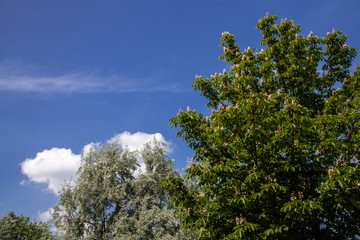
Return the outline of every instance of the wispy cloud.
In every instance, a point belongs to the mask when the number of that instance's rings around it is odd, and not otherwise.
[[[159,76],[149,76],[149,78],[126,77],[118,73],[114,73],[110,75],[102,74],[98,72],[85,72],[71,73],[59,75],[41,74],[41,69],[31,66],[26,66],[22,64],[6,61],[0,62],[0,91],[27,92],[50,93],[81,93],[104,92],[138,92],[161,91],[181,91],[174,83],[173,85],[165,84]]]
[[[71,149],[57,148],[53,148],[49,150],[44,150],[41,152],[37,153],[36,157],[27,159],[20,164],[22,173],[27,176],[28,180],[24,180],[19,183],[24,186],[26,183],[31,182],[46,184],[47,190],[56,195],[58,195],[63,183],[72,179],[76,179],[76,173],[81,163],[81,154],[74,154]],[[159,133],[151,134],[140,132],[132,134],[128,132],[122,132],[124,133],[117,134],[106,142],[111,143],[117,143],[123,147],[127,147],[131,151],[141,150],[146,143],[151,142],[155,139],[158,141],[163,142],[168,146],[167,150],[171,152],[171,143],[165,140],[162,134]],[[93,148],[95,148],[101,144],[99,143],[91,143],[84,146],[82,152],[84,156]],[[145,171],[145,166],[141,159],[139,159],[140,168],[133,174],[136,176]]]

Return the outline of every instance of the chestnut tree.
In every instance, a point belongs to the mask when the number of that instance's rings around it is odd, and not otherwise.
[[[220,40],[223,53],[219,58],[229,64],[228,68],[207,78],[197,76],[192,88],[207,99],[207,108],[211,108],[210,116],[199,113],[189,107],[170,120],[170,126],[181,128],[177,135],[183,138],[195,152],[192,165],[186,169],[185,179],[171,176],[164,183],[173,194],[172,201],[182,212],[183,224],[200,229],[199,239],[355,239],[360,233],[360,171],[359,167],[360,135],[360,66],[351,69],[357,50],[346,44],[347,36],[335,30],[323,37],[316,36],[311,32],[306,36],[301,35],[301,26],[285,19],[278,22],[278,17],[267,15],[259,20],[256,27],[262,34],[261,50],[249,47],[242,51],[236,43],[233,34],[224,31]],[[194,178],[198,179],[199,189],[187,188],[184,181]]]

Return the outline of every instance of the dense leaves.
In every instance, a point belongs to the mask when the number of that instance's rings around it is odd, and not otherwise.
[[[171,200],[182,212],[183,223],[189,226],[194,225],[201,230],[199,239],[355,239],[360,231],[360,171],[359,167],[360,133],[360,66],[352,74],[349,70],[356,55],[356,49],[348,46],[343,32],[334,30],[324,38],[317,37],[311,32],[306,37],[299,35],[301,27],[286,19],[278,23],[277,16],[267,16],[260,19],[256,27],[264,35],[261,44],[265,48],[258,51],[249,47],[243,51],[236,45],[234,36],[224,31],[220,42],[224,52],[220,58],[231,65],[229,70],[225,69],[220,74],[216,73],[209,78],[196,77],[193,87],[208,100],[207,107],[212,108],[212,114],[206,117],[188,107],[186,112],[180,110],[177,116],[170,120],[171,126],[181,128],[177,135],[182,137],[195,152],[192,165],[186,171],[186,179],[198,178],[200,191],[184,187],[184,179],[174,177],[166,180],[167,187],[174,195]]]
[[[21,215],[17,216],[13,211],[5,215],[0,219],[0,239],[3,240],[54,240],[59,239],[50,231],[50,224],[36,221],[37,220],[30,221],[30,217],[25,216]]]
[[[59,202],[54,207],[53,216],[57,229],[63,231],[63,239],[127,239],[194,239],[194,231],[180,228],[179,220],[175,211],[168,203],[170,197],[168,191],[159,186],[168,174],[176,175],[172,161],[166,159],[165,147],[160,143],[156,141],[152,144],[147,144],[140,153],[122,149],[116,144],[111,144],[104,146],[99,146],[83,156],[82,161],[75,184],[66,184],[61,192]],[[134,171],[140,167],[138,159],[143,159],[145,170],[141,173]]]

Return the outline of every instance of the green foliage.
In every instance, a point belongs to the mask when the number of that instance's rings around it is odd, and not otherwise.
[[[340,31],[333,31],[324,38],[314,37],[312,32],[306,37],[299,35],[301,27],[286,19],[277,24],[277,16],[267,16],[258,21],[256,28],[264,35],[260,45],[265,46],[259,53],[250,47],[241,52],[232,35],[225,31],[220,40],[224,53],[219,58],[230,64],[231,70],[205,78],[198,76],[193,84],[195,91],[200,92],[208,101],[207,107],[213,109],[209,118],[188,108],[185,113],[180,109],[178,115],[170,120],[170,126],[182,128],[177,134],[195,151],[192,166],[186,169],[186,180],[176,177],[165,180],[165,185],[174,195],[171,200],[182,213],[183,224],[201,229],[199,239],[355,239],[360,231],[360,172],[359,168],[360,132],[360,65],[352,75],[349,70],[356,55],[356,49],[346,45],[346,36]],[[199,191],[185,188],[184,181],[196,177],[199,181]]]
[[[57,229],[63,231],[63,239],[160,239],[193,239],[193,231],[180,228],[179,221],[176,211],[168,203],[170,196],[167,190],[159,186],[161,182],[170,174],[176,175],[172,161],[166,159],[165,147],[157,141],[153,144],[147,144],[140,153],[122,149],[116,144],[101,146],[82,157],[82,165],[78,172],[78,178],[73,185],[68,184],[64,186],[60,196],[59,203],[54,206],[53,216]],[[133,172],[139,167],[138,158],[142,157],[147,172],[135,177]]]
[[[3,240],[54,240],[59,239],[53,235],[50,229],[50,224],[42,222],[38,222],[34,220],[30,222],[30,217],[24,216],[23,215],[17,216],[13,211],[8,214],[3,216],[0,220],[0,239]]]

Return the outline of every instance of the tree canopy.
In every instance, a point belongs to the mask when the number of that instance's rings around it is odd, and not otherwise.
[[[59,201],[54,207],[53,217],[57,228],[62,231],[64,239],[152,239],[194,239],[194,231],[180,228],[178,216],[174,208],[169,205],[168,201],[170,197],[168,191],[159,186],[168,174],[177,175],[171,160],[167,159],[164,144],[156,142],[146,145],[141,152],[131,152],[126,149],[122,149],[118,144],[110,144],[103,146],[98,146],[88,153],[82,156],[82,164],[78,172],[78,177],[73,184],[64,185]],[[140,166],[139,162],[141,158],[147,170],[136,177],[135,172]]]
[[[35,220],[31,221],[29,217],[22,215],[17,216],[13,211],[5,215],[0,219],[0,239],[3,240],[54,240],[59,239],[51,232],[49,223],[39,222]]]
[[[360,171],[359,167],[360,133],[360,65],[351,72],[352,62],[356,55],[356,49],[346,44],[347,36],[340,31],[333,30],[324,37],[317,37],[311,32],[306,36],[301,35],[301,27],[286,19],[278,22],[278,17],[267,15],[259,20],[256,26],[263,36],[260,44],[264,49],[259,50],[249,47],[242,51],[235,41],[234,35],[224,31],[220,40],[224,52],[219,58],[229,64],[229,68],[206,79],[197,75],[192,87],[208,100],[207,107],[212,109],[209,117],[188,108],[184,113],[180,108],[178,115],[170,120],[171,126],[182,128],[177,134],[195,151],[192,165],[186,169],[185,179],[198,178],[200,190],[185,188],[184,179],[177,177],[168,178],[165,184],[174,195],[171,200],[182,213],[182,223],[188,226],[194,225],[201,231],[198,239],[356,239],[360,231]]]

